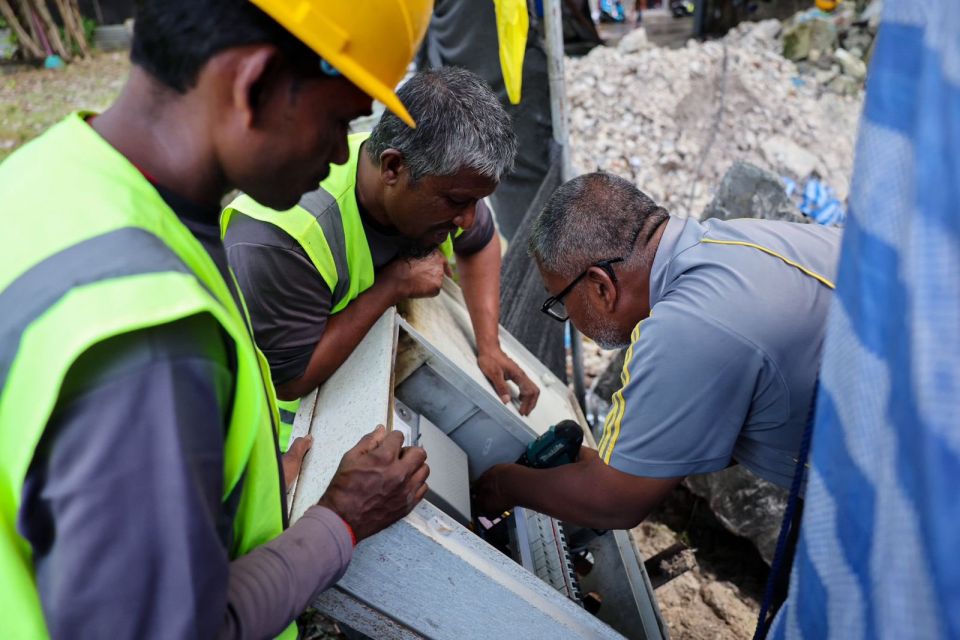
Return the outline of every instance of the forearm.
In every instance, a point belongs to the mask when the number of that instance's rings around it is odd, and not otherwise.
[[[377,280],[373,286],[355,299],[340,313],[330,316],[320,340],[316,346],[305,371],[300,377],[278,385],[277,396],[284,401],[303,397],[322,384],[338,369],[360,343],[385,310],[397,303],[397,294],[392,282],[385,280]]]
[[[597,529],[628,529],[634,527],[646,517],[660,501],[661,495],[627,495],[609,482],[608,467],[596,457],[549,469],[532,469],[518,465],[505,465],[498,477],[498,489],[507,503],[532,509],[566,522]]]
[[[313,507],[306,512],[303,517],[277,538],[259,547],[231,563],[227,599],[227,609],[220,632],[220,638],[261,637],[275,637],[301,613],[323,591],[338,581],[345,571],[352,556],[352,541],[345,525],[335,513],[323,507]]]
[[[496,350],[500,349],[499,336],[501,247],[498,235],[494,234],[489,243],[481,250],[473,254],[465,256],[456,256],[461,286],[476,338],[478,353],[483,353],[489,350]]]

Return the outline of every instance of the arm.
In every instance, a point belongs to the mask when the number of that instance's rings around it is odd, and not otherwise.
[[[513,380],[520,388],[520,415],[528,415],[536,405],[540,390],[517,364],[502,351],[499,340],[501,249],[499,235],[494,232],[488,243],[479,251],[465,255],[457,253],[457,263],[464,296],[477,341],[478,365],[505,404],[511,400],[507,380]]]
[[[233,385],[219,326],[205,315],[115,338],[91,349],[72,368],[26,478],[17,524],[31,546],[41,603],[52,637],[273,637],[288,625],[319,592],[338,581],[352,556],[351,528],[358,540],[370,536],[407,514],[427,492],[425,454],[420,448],[402,448],[402,434],[376,430],[345,455],[324,497],[285,533],[231,563],[225,550],[232,524],[231,500],[222,501],[223,446],[229,400]]]
[[[203,638],[216,635],[266,637],[285,627],[313,595],[338,579],[349,562],[352,547],[348,529],[330,509],[315,507],[304,520],[269,544],[231,563],[225,549],[234,514],[223,500],[223,442],[233,377],[227,366],[223,337],[215,321],[203,316],[115,338],[90,349],[72,368],[26,477],[18,521],[32,550],[38,590],[49,629],[53,637],[133,637],[183,635],[188,630]]]
[[[277,394],[283,401],[302,397],[325,382],[346,360],[386,309],[407,298],[436,296],[442,287],[444,258],[436,251],[422,260],[398,259],[386,266],[378,275],[372,287],[353,300],[345,309],[327,319],[326,326],[310,358],[308,365],[301,375],[277,386]]]
[[[640,523],[683,478],[647,478],[623,473],[603,463],[595,451],[585,448],[576,463],[550,469],[537,470],[514,464],[496,465],[485,473],[477,482],[474,489],[480,510],[490,515],[498,515],[516,506],[522,506],[573,524],[599,529],[629,529]]]
[[[641,520],[684,476],[725,469],[751,406],[752,396],[762,362],[756,349],[733,334],[688,311],[674,309],[670,303],[660,303],[655,313],[635,330],[624,373],[625,386],[617,393],[600,442],[600,454],[586,449],[577,463],[547,470],[533,470],[513,465],[496,465],[477,481],[476,492],[480,507],[494,514],[514,505],[525,506],[579,524],[595,527],[631,527]]]
[[[404,298],[396,280],[387,276],[376,280],[371,288],[361,294],[339,313],[328,317],[325,327],[302,374],[277,386],[277,396],[283,400],[292,400],[306,395],[326,381],[345,361],[384,312]]]
[[[285,400],[302,397],[327,380],[347,358],[386,309],[405,298],[437,294],[442,283],[442,256],[432,256],[422,260],[396,260],[378,273],[374,285],[338,314],[330,315],[334,304],[331,290],[308,257],[294,240],[272,225],[251,220],[240,216],[227,232],[225,244],[229,261],[248,307],[258,345],[268,360],[279,397]]]

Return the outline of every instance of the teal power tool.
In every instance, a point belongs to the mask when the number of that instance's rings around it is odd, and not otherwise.
[[[577,460],[583,441],[583,432],[579,424],[571,420],[564,420],[550,428],[535,440],[528,444],[526,450],[517,461],[517,464],[537,469],[551,468],[571,463]]]

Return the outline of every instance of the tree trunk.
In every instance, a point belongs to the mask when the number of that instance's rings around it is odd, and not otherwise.
[[[53,19],[45,0],[33,0],[32,5],[40,19],[40,28],[44,29],[47,35],[49,43],[54,52],[58,54],[65,61],[70,60],[72,56],[61,38],[57,24]]]
[[[80,53],[81,57],[88,57],[90,52],[83,26],[82,18],[75,0],[56,0],[56,5],[64,23],[64,31],[75,44]]]
[[[13,7],[9,4],[8,0],[0,0],[0,13],[9,26],[13,31],[20,45],[27,55],[38,58],[43,58],[45,54],[41,45],[31,36],[28,28],[25,28],[19,17]]]

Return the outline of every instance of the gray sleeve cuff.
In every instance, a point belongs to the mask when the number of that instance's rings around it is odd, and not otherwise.
[[[609,462],[609,466],[621,472],[636,476],[661,479],[683,477],[719,471],[729,466],[731,457],[729,456],[679,462],[662,462],[637,459],[619,452],[615,449],[612,454]]]
[[[220,634],[220,638],[261,637],[274,637],[290,624],[321,592],[334,584],[342,577],[352,557],[353,547],[351,536],[345,523],[337,514],[327,508],[314,506],[284,533],[231,563],[228,593],[227,613]]]
[[[496,228],[490,211],[482,199],[476,203],[476,214],[473,226],[453,241],[454,252],[459,256],[468,256],[479,252],[489,244],[496,232]]]

